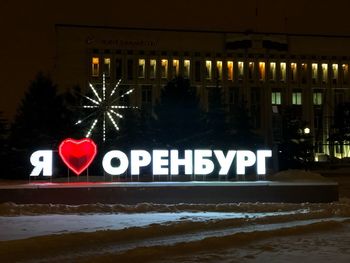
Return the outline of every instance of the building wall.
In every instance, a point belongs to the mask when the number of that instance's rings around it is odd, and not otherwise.
[[[266,144],[270,146],[279,140],[274,121],[284,107],[289,106],[293,108],[293,114],[309,127],[315,144],[322,145],[315,150],[320,153],[330,154],[327,144],[327,140],[332,124],[334,109],[337,104],[350,100],[349,58],[350,37],[337,36],[298,35],[251,33],[209,32],[136,29],[63,25],[56,25],[56,51],[55,80],[62,90],[78,85],[83,89],[87,89],[89,83],[97,84],[102,82],[102,74],[106,73],[106,82],[114,86],[120,78],[125,86],[136,88],[132,103],[146,110],[150,111],[160,95],[161,89],[171,79],[178,75],[188,78],[197,89],[203,109],[208,109],[208,91],[214,86],[222,89],[227,110],[237,103],[245,102],[251,112],[257,132],[264,136]]]

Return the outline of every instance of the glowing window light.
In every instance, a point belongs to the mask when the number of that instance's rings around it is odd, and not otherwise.
[[[227,61],[227,79],[231,81],[233,80],[233,66],[234,68],[233,64],[233,61]]]
[[[92,60],[92,76],[94,77],[98,77],[99,75],[99,58],[97,57],[93,57]]]
[[[168,60],[166,59],[162,59],[161,62],[161,78],[165,79],[168,78]]]
[[[285,82],[286,80],[286,64],[285,62],[281,62],[280,65],[280,80],[281,82]]]
[[[273,81],[277,80],[276,79],[276,62],[270,62],[269,71],[269,79]]]
[[[139,59],[138,62],[138,78],[145,78],[145,59]]]
[[[151,79],[155,79],[156,77],[156,71],[157,63],[156,59],[151,59],[150,62],[150,67],[149,78]]]
[[[243,80],[244,76],[244,63],[243,61],[239,61],[237,62],[238,70],[238,78],[241,80]]]
[[[174,59],[173,62],[172,72],[172,76],[175,77],[179,75],[179,61],[178,59]]]
[[[211,80],[212,78],[212,61],[208,60],[206,60],[205,67],[205,77],[207,80]]]
[[[191,64],[189,59],[185,59],[184,62],[184,66],[183,71],[184,71],[183,73],[185,78],[190,78],[190,64]]]
[[[216,70],[217,78],[220,80],[222,80],[222,61],[217,61],[216,64]]]

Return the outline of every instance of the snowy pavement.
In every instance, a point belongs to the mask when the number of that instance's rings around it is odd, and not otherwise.
[[[322,253],[330,253],[338,259],[350,259],[350,252],[347,248],[350,240],[350,199],[343,199],[339,202],[327,204],[293,204],[265,203],[207,204],[200,205],[194,204],[165,205],[149,204],[141,204],[134,206],[97,204],[72,206],[64,205],[18,205],[10,203],[0,205],[0,258],[2,262],[109,262],[217,262],[218,258],[223,262],[232,262],[232,254],[239,262],[252,261],[262,258],[267,260],[269,254],[276,250],[280,244],[275,241],[279,238],[284,239],[289,254],[292,249],[292,244],[287,237],[300,245],[296,235],[301,239],[310,235],[312,251],[319,249],[311,236],[317,233],[327,241],[326,233],[332,233],[335,239],[333,246],[344,246],[343,252],[339,255],[338,250],[324,247]],[[278,257],[286,259],[284,254]]]
[[[346,263],[350,262],[350,178],[344,176],[335,180],[339,183],[340,201],[332,203],[305,203],[299,204],[277,203],[239,203],[217,204],[175,204],[171,205],[146,203],[134,205],[108,204],[65,205],[41,204],[20,205],[12,203],[0,204],[0,262],[157,262],[167,263],[180,262],[221,262],[225,263],[238,262],[315,262],[322,263],[335,262]]]

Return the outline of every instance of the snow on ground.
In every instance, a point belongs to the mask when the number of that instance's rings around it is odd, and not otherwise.
[[[182,204],[170,205],[145,203],[136,205],[102,204],[95,204],[71,206],[67,205],[22,205],[11,203],[0,204],[0,262],[167,262],[302,262],[350,262],[350,205],[349,178],[342,177],[339,183],[341,198],[339,202],[322,204],[244,203],[216,204]],[[301,171],[290,171],[274,176],[277,181],[294,180],[293,175]],[[320,175],[307,172],[299,176],[301,180],[315,180]]]

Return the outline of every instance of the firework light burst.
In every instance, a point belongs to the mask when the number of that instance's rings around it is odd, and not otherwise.
[[[120,112],[121,110],[126,109],[137,109],[137,107],[124,105],[120,104],[120,100],[126,96],[130,95],[134,89],[130,89],[125,92],[120,94],[119,91],[121,81],[120,79],[112,90],[106,86],[105,75],[103,73],[102,87],[102,91],[98,92],[97,88],[89,82],[89,86],[93,94],[92,96],[82,95],[91,104],[87,105],[83,105],[82,108],[90,112],[85,118],[76,122],[76,125],[82,124],[86,122],[91,122],[91,123],[85,137],[89,138],[98,126],[97,124],[100,123],[102,124],[102,130],[103,142],[107,141],[106,140],[106,132],[108,128],[108,123],[113,126],[116,131],[119,131],[118,121],[124,117]]]

